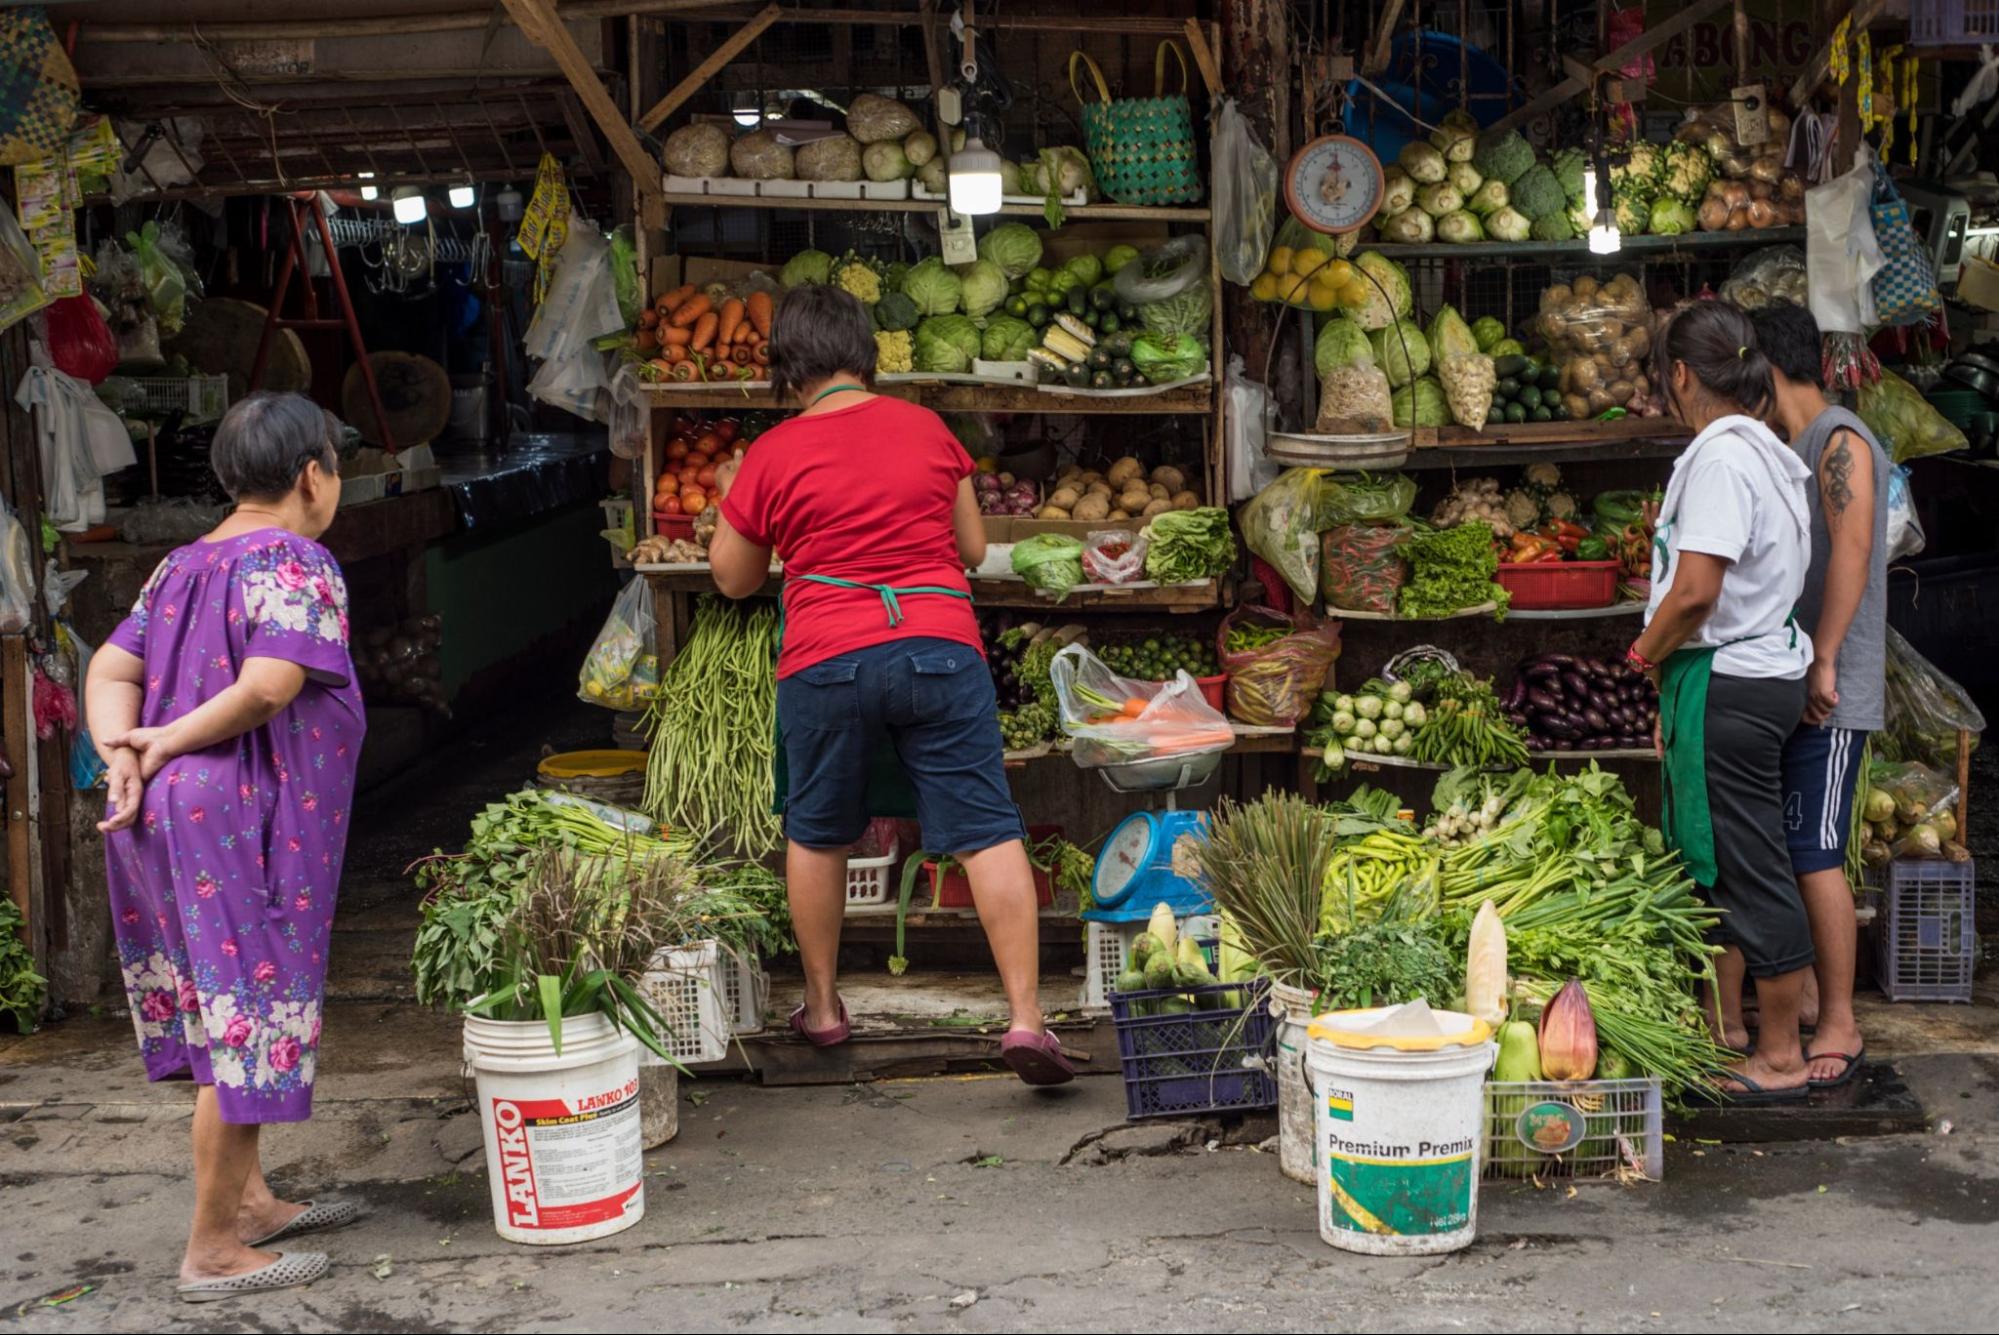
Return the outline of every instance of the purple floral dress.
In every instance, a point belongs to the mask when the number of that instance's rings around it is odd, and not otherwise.
[[[144,726],[159,726],[189,713],[234,682],[246,657],[278,658],[306,668],[308,683],[290,706],[269,722],[219,746],[176,758],[147,784],[139,822],[107,837],[108,880],[120,964],[148,1077],[216,1085],[222,1119],[240,1124],[305,1120],[310,1115],[330,934],[365,719],[350,660],[346,588],[336,563],[320,545],[282,529],[269,529],[182,547],[164,559],[109,642],[145,660]]]

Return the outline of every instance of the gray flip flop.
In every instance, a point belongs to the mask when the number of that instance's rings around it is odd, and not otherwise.
[[[360,1208],[352,1202],[339,1200],[305,1201],[305,1210],[282,1227],[260,1238],[250,1241],[246,1245],[253,1248],[262,1248],[284,1239],[312,1232],[341,1228],[354,1222],[360,1217]]]
[[[330,1268],[329,1258],[323,1253],[311,1252],[281,1253],[275,1261],[258,1269],[233,1276],[211,1279],[177,1286],[176,1294],[184,1302],[207,1302],[308,1284],[325,1276]]]

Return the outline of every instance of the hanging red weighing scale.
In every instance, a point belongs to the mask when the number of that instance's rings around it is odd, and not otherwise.
[[[1365,143],[1336,131],[1306,142],[1291,158],[1284,171],[1285,198],[1290,211],[1304,226],[1321,233],[1336,235],[1352,233],[1367,225],[1379,210],[1386,190],[1380,160]]]

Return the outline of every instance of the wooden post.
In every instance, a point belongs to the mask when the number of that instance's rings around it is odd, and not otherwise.
[[[639,118],[637,124],[640,130],[650,133],[666,120],[673,112],[712,81],[717,74],[780,17],[779,6],[769,4],[706,58],[677,85]]]
[[[18,633],[0,637],[0,698],[4,703],[4,729],[13,776],[5,782],[6,839],[9,894],[23,918],[23,928],[33,949],[32,893],[34,884],[29,795],[34,766],[34,728],[29,698],[29,673],[26,638]]]
[[[656,200],[663,192],[663,176],[661,168],[639,142],[585,56],[547,0],[501,0],[527,37],[549,51],[641,193],[649,200]]]

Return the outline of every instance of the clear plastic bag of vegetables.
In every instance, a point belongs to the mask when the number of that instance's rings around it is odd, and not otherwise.
[[[1317,593],[1319,578],[1319,534],[1329,523],[1324,518],[1328,472],[1319,469],[1295,468],[1286,471],[1244,505],[1237,515],[1246,546],[1275,569],[1301,601],[1309,603]]]
[[[1894,857],[1965,859],[1955,812],[1961,790],[1948,773],[1919,762],[1875,762],[1869,765],[1857,802],[1863,861],[1877,865]]]
[[[1163,336],[1202,335],[1210,331],[1212,315],[1212,291],[1208,279],[1208,252],[1205,236],[1189,234],[1142,253],[1137,260],[1121,267],[1112,280],[1119,298],[1137,307],[1140,321],[1150,333]]]
[[[1909,382],[1883,368],[1876,383],[1862,383],[1857,391],[1856,412],[1885,447],[1894,463],[1905,463],[1911,459],[1963,449],[1969,445],[1964,433],[1947,419]]]
[[[1718,292],[1721,297],[1746,310],[1757,310],[1776,302],[1806,305],[1810,296],[1805,250],[1796,245],[1777,245],[1758,250],[1747,256],[1737,265]]]
[[[1970,732],[1974,744],[1987,723],[1984,716],[1959,683],[1940,671],[1891,626],[1886,629],[1885,678],[1885,729],[1873,739],[1880,754],[1892,760],[1919,761],[1954,771],[1960,730]]]
[[[1071,755],[1077,765],[1087,768],[1197,755],[1229,748],[1235,735],[1224,717],[1207,704],[1195,679],[1182,669],[1167,682],[1143,682],[1119,676],[1080,644],[1070,644],[1056,652],[1050,667],[1064,731],[1073,740]]]
[[[1229,677],[1226,693],[1229,716],[1251,726],[1294,727],[1309,715],[1340,652],[1341,624],[1336,620],[1320,621],[1303,611],[1295,619],[1267,607],[1243,606],[1231,613],[1217,629],[1217,662]]]
[[[658,689],[659,671],[650,585],[642,576],[628,581],[585,658],[579,676],[579,698],[589,703],[623,711],[644,709]]]
[[[1580,274],[1569,283],[1553,283],[1541,296],[1534,327],[1548,343],[1551,358],[1559,368],[1559,391],[1569,420],[1594,418],[1612,408],[1657,414],[1648,404],[1652,390],[1648,370],[1655,315],[1639,281],[1629,273],[1619,273],[1604,281],[1591,274]]]
[[[1322,534],[1321,591],[1328,609],[1394,614],[1397,594],[1409,575],[1409,564],[1400,550],[1413,531],[1409,525],[1397,522],[1341,523]]]
[[[1222,274],[1230,282],[1248,286],[1265,267],[1279,195],[1279,168],[1270,154],[1257,139],[1233,99],[1224,99],[1214,123],[1214,160],[1217,164],[1213,213],[1217,221],[1217,257]]]
[[[1362,472],[1339,474],[1327,479],[1321,502],[1320,517],[1322,525],[1358,523],[1368,521],[1401,519],[1407,515],[1417,495],[1417,483],[1405,474],[1375,474]]]

